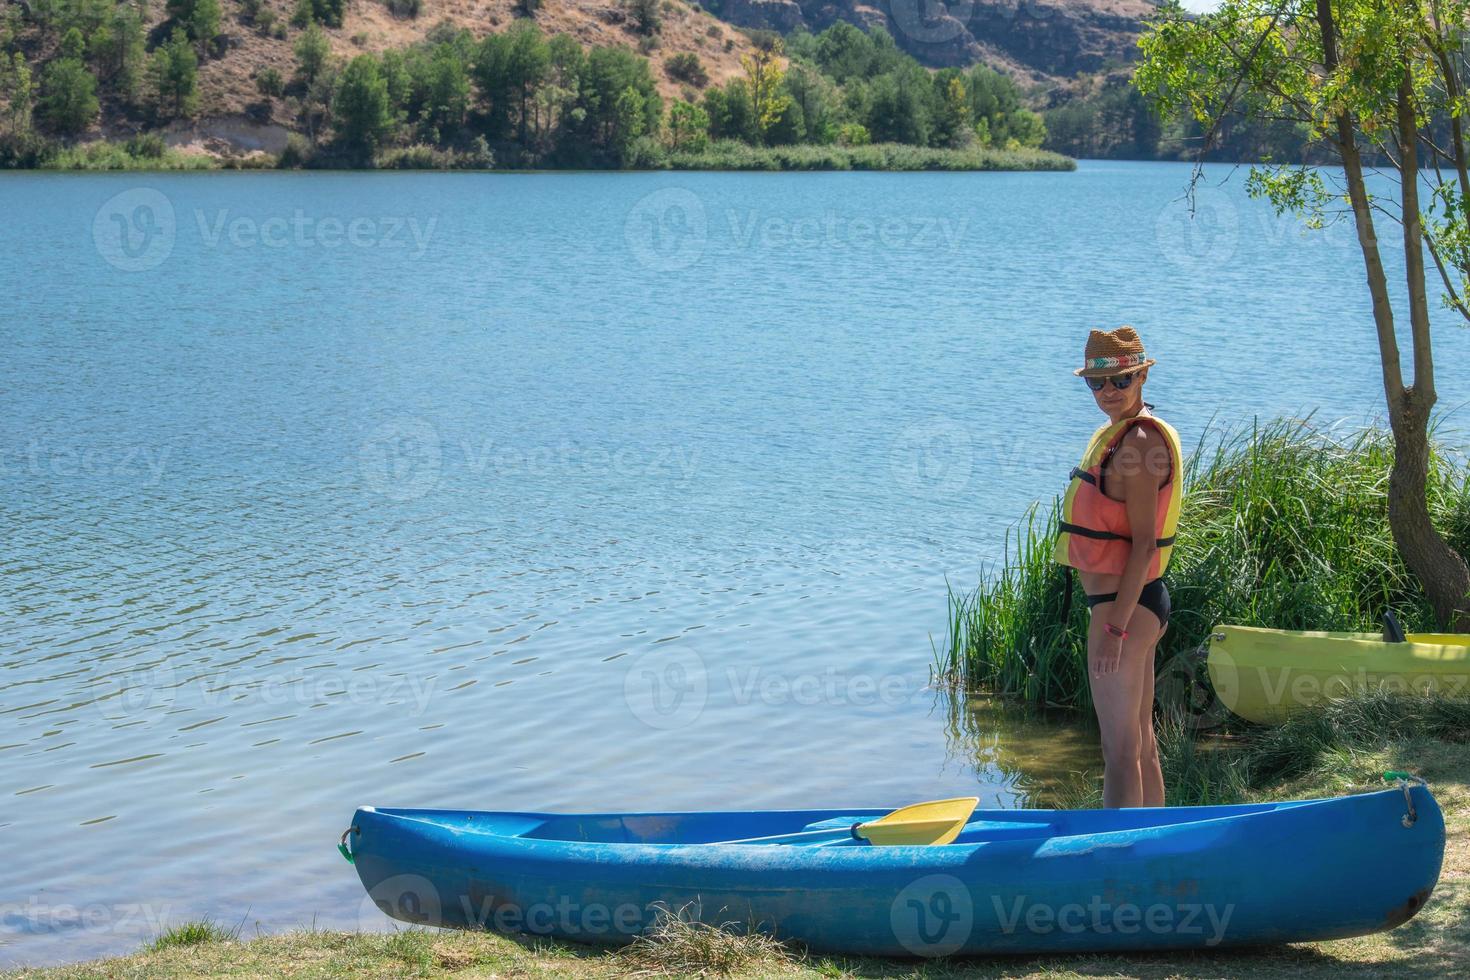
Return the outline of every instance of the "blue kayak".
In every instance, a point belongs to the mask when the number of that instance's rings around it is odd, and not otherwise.
[[[955,842],[937,846],[874,846],[842,830],[893,809],[573,814],[360,808],[343,841],[376,906],[393,918],[422,925],[490,929],[598,944],[624,943],[670,912],[712,925],[754,928],[823,952],[901,956],[1207,948],[1342,938],[1392,929],[1422,909],[1439,877],[1445,841],[1442,813],[1427,787],[1417,785],[1339,798],[1237,806],[1092,810],[977,810]],[[767,843],[733,841],[836,828],[835,832]]]

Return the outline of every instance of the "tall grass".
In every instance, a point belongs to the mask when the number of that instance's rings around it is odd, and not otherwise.
[[[151,942],[148,948],[156,951],[177,947],[195,946],[212,943],[232,942],[238,939],[242,923],[233,928],[226,928],[209,919],[186,922],[166,929]]]
[[[802,144],[785,146],[757,147],[738,141],[725,140],[712,143],[704,150],[695,152],[685,151],[658,154],[656,158],[640,161],[642,167],[666,166],[684,170],[837,170],[911,171],[1064,170],[1075,170],[1075,161],[1058,154],[1037,150],[1011,150],[980,148],[948,149],[886,143],[852,147]]]
[[[1374,779],[1376,772],[1364,772],[1363,758],[1394,745],[1412,749],[1430,742],[1470,743],[1470,697],[1368,691],[1331,701],[1293,715],[1281,726],[1251,726],[1232,736],[1204,736],[1178,712],[1165,711],[1155,726],[1167,803],[1173,806],[1234,804],[1256,799],[1276,787],[1305,778],[1316,784],[1331,784],[1348,775]],[[1033,796],[1028,805],[1086,808],[1102,806],[1100,772],[1076,773],[1056,791]]]
[[[220,162],[211,157],[199,154],[188,154],[178,150],[164,147],[162,141],[142,138],[121,142],[102,141],[57,148],[40,162],[41,169],[95,171],[167,171],[220,169]]]
[[[1433,628],[1432,606],[1397,554],[1387,520],[1387,483],[1393,448],[1389,432],[1369,428],[1338,435],[1306,420],[1279,420],[1205,441],[1186,461],[1184,483],[1186,491],[1175,550],[1165,577],[1174,604],[1169,629],[1159,647],[1160,664],[1196,650],[1216,623],[1228,623],[1290,629],[1373,630],[1380,627],[1383,611],[1393,609],[1408,629]],[[1071,614],[1063,623],[1060,570],[1050,559],[1057,532],[1058,504],[1034,506],[1007,536],[1003,562],[973,593],[949,593],[950,620],[947,647],[939,653],[938,672],[951,681],[1043,703],[1088,707],[1090,699],[1085,669],[1086,606],[1075,578]],[[1428,503],[1436,524],[1462,554],[1470,553],[1470,473],[1461,460],[1436,447],[1431,456]]]

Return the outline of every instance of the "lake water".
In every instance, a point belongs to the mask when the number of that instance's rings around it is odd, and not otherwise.
[[[1214,169],[1192,224],[1180,199],[1187,166],[1086,162],[1065,174],[410,174],[0,175],[5,248],[0,255],[0,592],[6,628],[0,652],[0,963],[48,962],[130,950],[166,925],[204,916],[254,929],[383,926],[333,845],[356,805],[619,809],[883,805],[975,792],[989,805],[1013,804],[1024,786],[1096,760],[1084,738],[950,705],[928,685],[933,646],[945,641],[945,586],[973,587],[1030,501],[1056,493],[1099,416],[1073,369],[1088,327],[1134,323],[1157,358],[1148,395],[1192,446],[1209,424],[1312,411],[1323,423],[1376,415],[1382,400],[1369,303],[1350,227],[1304,236]],[[1455,409],[1470,363],[1470,332],[1436,312],[1442,409]],[[1445,437],[1464,447],[1464,411],[1449,414]]]

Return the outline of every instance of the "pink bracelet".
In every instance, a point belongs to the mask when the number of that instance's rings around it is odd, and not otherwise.
[[[1120,638],[1127,638],[1129,632],[1111,623],[1107,623],[1104,629],[1111,635]]]

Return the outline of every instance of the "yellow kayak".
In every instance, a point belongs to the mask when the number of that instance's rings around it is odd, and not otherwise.
[[[1404,642],[1386,642],[1381,634],[1291,631],[1239,626],[1217,626],[1211,636],[1207,667],[1217,697],[1222,705],[1248,721],[1266,724],[1279,723],[1294,711],[1351,693],[1373,690],[1470,695],[1470,634],[1408,634]]]

